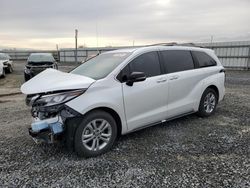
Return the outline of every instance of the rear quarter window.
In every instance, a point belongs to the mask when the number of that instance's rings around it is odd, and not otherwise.
[[[204,52],[194,51],[192,51],[192,53],[194,57],[198,63],[199,67],[203,68],[202,67],[216,66],[217,63],[216,62],[214,59]]]

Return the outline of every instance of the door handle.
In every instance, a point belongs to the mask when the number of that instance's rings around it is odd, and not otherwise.
[[[162,78],[158,80],[157,79],[157,83],[167,82],[166,81],[168,80],[166,78]]]
[[[225,73],[226,72],[225,69],[222,69],[218,72],[221,73]]]
[[[171,76],[170,79],[171,80],[175,80],[179,78],[179,76],[177,75],[173,75],[175,76]]]

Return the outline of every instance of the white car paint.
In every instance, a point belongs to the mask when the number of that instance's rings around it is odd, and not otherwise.
[[[129,86],[125,83],[122,83],[122,87],[124,100],[125,112],[127,120],[128,128],[130,130],[137,129],[145,125],[157,122],[157,121],[162,120],[166,118],[167,105],[168,91],[168,87],[165,83],[160,81],[166,78],[162,75],[158,75],[160,76],[151,77],[142,82],[134,83],[133,87]],[[162,95],[163,92],[166,95]]]
[[[4,67],[3,62],[5,62],[5,60],[0,60],[0,78],[2,76],[4,71]]]
[[[200,48],[173,46],[169,47],[161,46],[151,46],[142,48],[117,50],[117,52],[131,52],[132,54],[119,65],[108,75],[104,78],[99,80],[95,80],[87,77],[65,73],[51,69],[44,71],[26,83],[21,87],[21,91],[26,94],[44,93],[52,91],[72,89],[88,88],[85,93],[66,103],[66,105],[83,115],[91,110],[102,107],[109,108],[116,112],[120,117],[122,125],[122,135],[154,123],[164,121],[170,118],[176,117],[186,113],[196,112],[199,108],[199,104],[202,94],[208,86],[213,85],[217,87],[219,91],[219,102],[223,99],[225,90],[224,85],[224,73],[218,73],[223,67],[218,59],[212,50]],[[120,72],[131,60],[144,53],[154,51],[160,51],[163,50],[188,50],[201,51],[207,53],[217,62],[217,66],[196,69],[167,74],[148,78],[145,81],[136,83],[132,87],[118,81],[116,77]]]
[[[3,74],[3,69],[5,69],[5,70],[9,67],[11,67],[13,70],[13,61],[10,60],[10,56],[8,54],[4,53],[0,53],[0,56],[5,59],[1,59],[0,57],[0,76],[4,75]],[[5,66],[4,64],[5,62]]]
[[[21,91],[25,94],[31,94],[49,92],[54,91],[72,89],[87,88],[96,80],[87,77],[73,74],[66,73],[53,69],[50,68],[45,70],[30,80],[24,83],[21,87]]]

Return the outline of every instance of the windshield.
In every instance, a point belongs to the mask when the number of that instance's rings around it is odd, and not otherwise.
[[[72,71],[71,73],[86,76],[96,80],[101,79],[105,77],[111,72],[121,63],[132,53],[126,52],[115,52],[113,53],[100,54],[100,55],[89,60]]]
[[[28,59],[28,62],[54,62],[55,60],[51,54],[31,54]]]
[[[0,54],[0,60],[7,60],[8,59],[6,55],[4,54]]]

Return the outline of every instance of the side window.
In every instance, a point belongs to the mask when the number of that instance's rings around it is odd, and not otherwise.
[[[131,72],[144,72],[146,76],[146,77],[150,77],[160,75],[161,73],[160,65],[158,56],[157,52],[149,52],[144,54],[143,54],[133,60],[129,63],[130,71]]]
[[[192,53],[198,62],[199,66],[199,67],[203,67],[214,66],[216,65],[216,61],[214,59],[204,52],[194,51],[192,51]]]
[[[170,73],[194,69],[194,64],[190,51],[184,50],[168,50],[166,51],[161,51],[162,57],[163,57],[163,61],[168,73]]]

